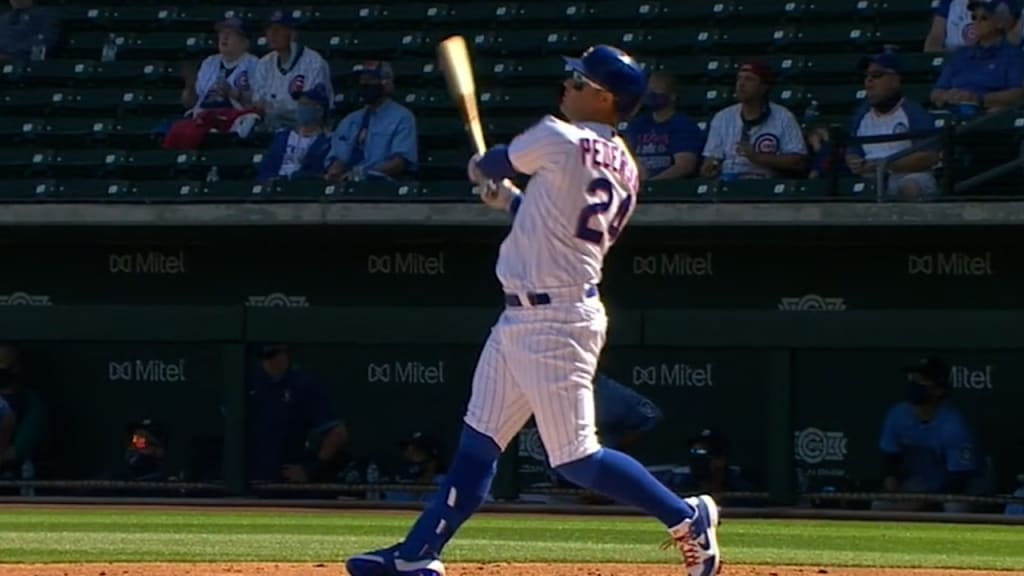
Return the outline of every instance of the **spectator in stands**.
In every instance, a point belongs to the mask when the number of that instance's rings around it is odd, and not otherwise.
[[[418,138],[415,117],[411,111],[391,98],[395,88],[393,69],[388,62],[372,61],[356,67],[359,91],[362,107],[344,117],[337,126],[332,136],[332,148],[328,160],[326,179],[332,181],[374,179],[396,179],[409,172],[415,171],[418,163]]]
[[[932,102],[938,107],[949,107],[962,116],[971,116],[981,110],[994,111],[1018,106],[1024,96],[1024,53],[1006,39],[1006,25],[1000,25],[996,18],[998,8],[1004,0],[972,0],[968,6],[974,22],[976,41],[975,45],[958,48],[947,60],[931,96]],[[1016,18],[1018,13],[1014,12],[1011,18]]]
[[[883,458],[884,489],[889,492],[962,494],[968,491],[977,469],[975,441],[964,417],[948,400],[949,366],[939,357],[926,357],[907,369],[907,399],[891,407],[883,424],[880,445]],[[914,502],[906,503],[881,501],[874,504],[875,509],[919,509],[921,505]]]
[[[16,348],[9,344],[0,344],[0,395],[13,411],[16,421],[12,440],[0,456],[0,472],[20,474],[21,468],[26,462],[33,463],[40,445],[45,427],[45,407],[41,395],[33,388],[28,385]]]
[[[277,179],[323,178],[324,165],[331,146],[329,134],[325,131],[324,118],[329,106],[326,88],[321,84],[299,96],[296,112],[297,127],[290,129],[283,129],[276,133],[259,167],[259,179],[265,181]]]
[[[691,118],[676,110],[677,87],[675,78],[666,71],[656,71],[649,78],[649,91],[645,98],[643,111],[631,120],[625,132],[625,136],[636,157],[644,179],[651,180],[664,180],[697,176],[699,159],[705,143],[704,133]]]
[[[741,178],[765,178],[804,175],[807,163],[807,150],[799,122],[788,109],[770,101],[770,93],[774,80],[774,71],[768,64],[756,61],[743,64],[739,69],[735,85],[737,103],[720,111],[712,118],[708,131],[708,137],[703,153],[704,159],[701,172],[704,177],[731,180]]]
[[[330,106],[333,110],[334,93],[329,65],[318,52],[298,42],[297,21],[291,13],[285,10],[277,10],[272,15],[265,31],[267,43],[271,51],[262,57],[257,65],[253,90],[254,108],[262,114],[266,128],[272,130],[294,127],[296,123],[295,113],[298,107],[297,98],[309,87],[325,85]]]
[[[60,23],[57,12],[52,8],[37,5],[33,0],[10,0],[11,10],[0,16],[0,63],[30,59],[34,46],[41,45],[46,49],[47,53],[51,52],[58,42],[60,33]]]
[[[827,178],[833,176],[833,171],[839,171],[838,177],[854,176],[845,162],[846,148],[841,145],[838,151],[834,150],[836,144],[832,141],[828,126],[815,125],[806,130],[807,145],[810,155],[810,169],[807,178]]]
[[[198,148],[209,131],[234,132],[246,138],[259,117],[252,109],[251,83],[259,60],[249,52],[249,40],[243,22],[237,18],[229,18],[215,25],[218,36],[218,53],[205,58],[196,72],[185,66],[183,70],[185,85],[181,97],[183,106],[188,109],[184,118],[175,123],[164,138],[163,148],[173,150],[192,150]]]
[[[952,51],[961,47],[973,45],[976,41],[977,36],[971,12],[968,8],[969,0],[941,0],[933,6],[932,24],[924,44],[924,52],[933,52]],[[1020,23],[1014,16],[1020,12],[1016,0],[1001,0],[997,3],[994,16],[998,24],[1006,29],[1011,42],[1016,45],[1020,43]]]
[[[400,443],[404,468],[397,475],[398,482],[425,485],[438,485],[443,481],[446,467],[441,443],[432,435],[421,432],[417,432],[410,438]],[[387,492],[383,499],[391,501],[422,501],[428,499],[432,494],[428,492]]]
[[[166,455],[163,429],[159,424],[151,419],[145,419],[129,424],[126,429],[128,440],[128,445],[125,450],[125,465],[116,479],[130,481],[155,482],[168,480],[170,476],[166,468]]]
[[[14,431],[16,423],[16,418],[13,411],[5,400],[0,395],[0,454],[4,454],[9,447]]]
[[[850,132],[853,137],[887,136],[910,132],[915,133],[934,131],[932,119],[921,105],[903,97],[901,80],[902,66],[898,55],[890,51],[862,59],[860,68],[864,75],[866,100],[855,114]],[[934,195],[937,191],[937,183],[932,171],[939,159],[940,142],[936,142],[927,148],[896,159],[886,166],[888,177],[887,189],[889,194],[911,199]],[[876,168],[879,162],[912,146],[912,141],[916,143],[925,141],[927,136],[912,139],[861,144],[853,142],[846,153],[846,164],[853,173],[868,179],[876,179]]]
[[[259,367],[249,376],[248,447],[249,451],[250,479],[267,482],[283,481],[296,483],[323,482],[333,479],[337,474],[348,435],[346,427],[334,412],[333,405],[322,385],[313,377],[292,364],[287,345],[263,345],[259,351]]]
[[[688,493],[704,493],[719,494],[725,492],[734,492],[751,491],[752,487],[743,477],[740,467],[730,464],[728,454],[728,442],[725,436],[716,430],[706,429],[689,440],[688,464],[676,479],[673,488]]]

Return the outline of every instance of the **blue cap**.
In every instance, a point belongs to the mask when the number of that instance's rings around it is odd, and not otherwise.
[[[392,66],[387,61],[367,61],[353,67],[353,72],[360,76],[365,75],[374,77],[384,81],[394,81],[394,74]]]
[[[244,21],[236,17],[229,17],[217,23],[215,27],[215,31],[231,30],[243,36],[248,36]]]
[[[968,10],[972,11],[976,9],[982,9],[993,14],[1004,14],[1012,17],[1016,19],[1020,12],[1020,8],[1017,0],[971,0],[968,4]]]
[[[329,98],[325,84],[318,84],[309,90],[295,94],[294,96],[295,100],[306,98],[311,100],[320,105],[325,112],[329,109],[330,105]]]
[[[892,52],[885,52],[874,55],[865,57],[860,60],[859,69],[864,70],[871,64],[875,64],[881,67],[892,71],[897,74],[901,74],[903,70],[900,56]]]
[[[301,20],[292,13],[294,12],[284,9],[276,9],[271,15],[268,21],[268,25],[276,24],[294,28]]]

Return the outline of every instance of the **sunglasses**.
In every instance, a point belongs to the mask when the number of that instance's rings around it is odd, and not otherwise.
[[[572,78],[572,88],[577,91],[582,91],[587,85],[597,90],[603,91],[605,89],[578,71],[573,71]]]

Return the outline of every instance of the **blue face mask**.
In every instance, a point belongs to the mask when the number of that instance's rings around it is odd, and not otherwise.
[[[644,100],[644,104],[648,109],[656,111],[670,106],[671,102],[671,98],[668,94],[656,93],[651,92],[646,94]]]
[[[310,125],[318,123],[322,118],[323,112],[319,107],[299,106],[296,111],[296,119],[299,125]]]
[[[363,104],[372,105],[378,103],[384,95],[384,86],[381,84],[361,84],[359,87],[359,95]]]

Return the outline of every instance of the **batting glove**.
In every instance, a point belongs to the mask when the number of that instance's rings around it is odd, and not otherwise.
[[[471,157],[467,166],[467,174],[469,181],[482,187],[490,181],[482,173],[477,165],[477,163],[482,156],[480,154],[476,154]]]
[[[488,182],[473,188],[474,194],[478,194],[483,202],[489,206],[496,209],[506,211],[510,211],[513,204],[521,195],[520,190],[507,179],[500,182]]]

